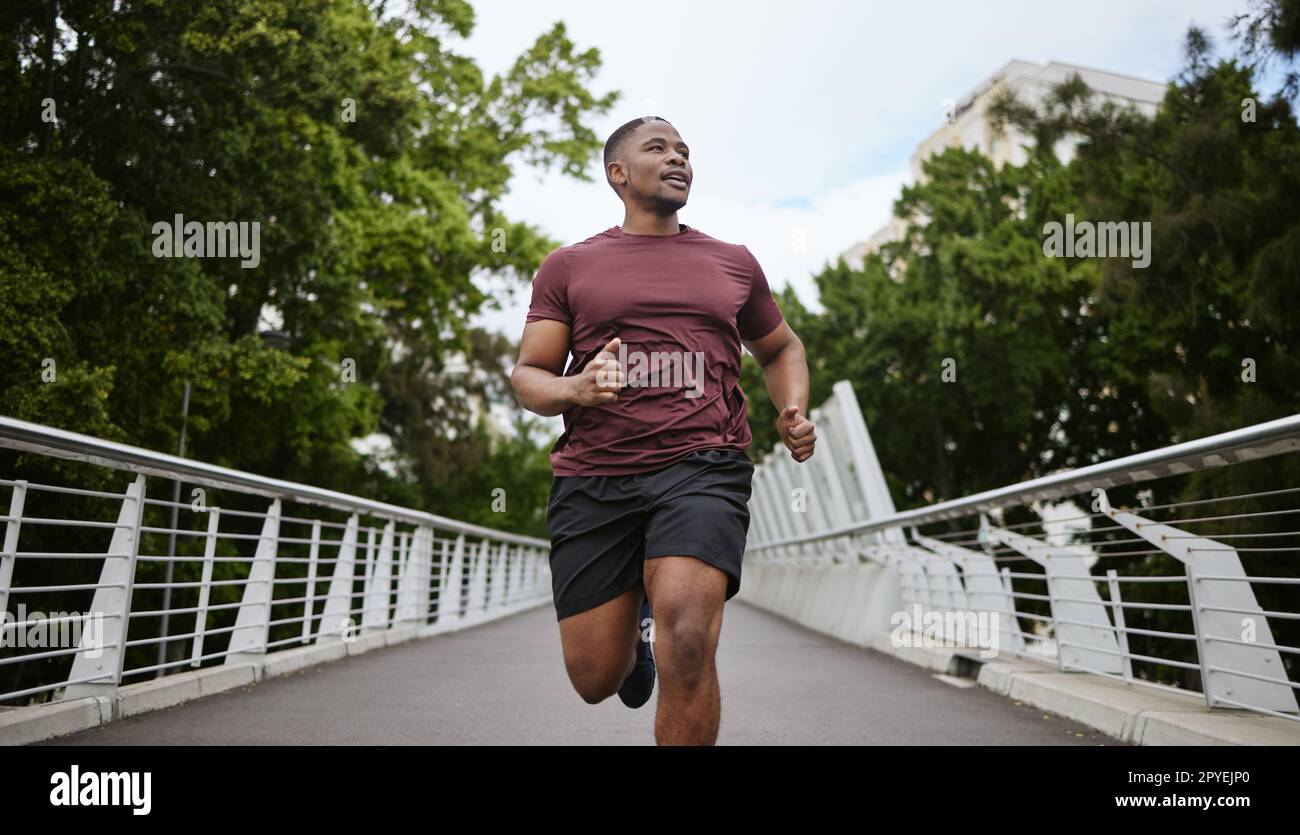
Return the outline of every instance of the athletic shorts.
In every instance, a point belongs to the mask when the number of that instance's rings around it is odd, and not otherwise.
[[[554,478],[548,508],[548,525],[552,542],[549,558],[557,620],[597,607],[643,583],[644,560],[664,556],[693,556],[727,573],[726,601],[739,592],[742,561],[749,523],[748,505],[754,468],[744,452],[728,449],[704,449],[693,452],[679,462],[653,472],[622,476],[572,476]]]

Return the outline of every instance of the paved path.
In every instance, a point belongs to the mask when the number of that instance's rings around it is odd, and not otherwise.
[[[587,705],[572,689],[565,674],[553,607],[547,605],[470,629],[380,649],[54,740],[50,744],[100,745],[417,744],[653,744],[654,699],[639,710],[628,710],[615,696],[598,705]],[[723,710],[718,744],[905,745],[1112,745],[1125,744],[1077,723],[1050,716],[979,687],[958,688],[913,665],[821,635],[742,602],[733,600],[726,608],[718,658]]]

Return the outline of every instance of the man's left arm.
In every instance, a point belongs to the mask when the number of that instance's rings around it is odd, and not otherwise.
[[[781,439],[795,461],[801,463],[811,457],[814,451],[816,437],[814,424],[807,418],[809,391],[809,375],[804,346],[787,322],[783,321],[768,334],[756,340],[742,340],[743,345],[754,357],[763,370],[767,389],[772,400],[779,412],[776,427]]]

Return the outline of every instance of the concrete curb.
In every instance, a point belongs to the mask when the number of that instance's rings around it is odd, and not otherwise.
[[[346,645],[340,640],[327,640],[320,643],[276,652],[266,658],[263,668],[263,677],[268,678],[287,674],[308,667],[341,659],[348,656]]]
[[[955,675],[963,665],[978,664],[977,683],[991,691],[1104,732],[1117,739],[1140,745],[1300,745],[1300,723],[1247,711],[1208,710],[1201,695],[1168,692],[1080,673],[1063,673],[1047,664],[1010,657],[982,659],[978,650],[934,647],[894,647],[887,632],[873,635],[869,643],[871,649],[942,674]]]
[[[103,697],[86,697],[69,701],[27,708],[14,708],[0,714],[0,745],[22,745],[95,727],[108,720],[103,717],[106,712],[111,716],[111,700]],[[38,708],[41,712],[39,716],[35,713]]]
[[[347,641],[326,637],[318,643],[282,650],[263,656],[240,653],[230,663],[168,675],[161,678],[120,687],[113,697],[97,696],[31,706],[0,709],[0,746],[24,745],[90,729],[108,723],[252,684],[262,680],[389,646],[420,640],[482,624],[551,602],[549,596],[536,602],[513,605],[489,618],[450,624],[417,625],[405,624],[383,630],[360,634]]]

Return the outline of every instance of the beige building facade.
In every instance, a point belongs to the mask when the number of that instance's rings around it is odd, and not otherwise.
[[[999,132],[989,123],[988,108],[1006,90],[1011,90],[1025,104],[1036,105],[1055,87],[1076,74],[1098,95],[1122,105],[1129,105],[1146,115],[1154,115],[1165,92],[1165,84],[1125,75],[1057,62],[1042,65],[1013,59],[961,99],[943,102],[941,126],[918,144],[911,157],[912,181],[923,181],[922,163],[934,154],[951,147],[977,149],[999,166],[1006,164],[1022,165],[1028,156],[1025,146],[1031,143],[1031,139],[1011,126]],[[859,269],[866,255],[901,237],[905,223],[892,215],[888,223],[842,254],[846,262]],[[1067,137],[1057,144],[1056,154],[1064,162],[1071,160],[1078,140]]]

